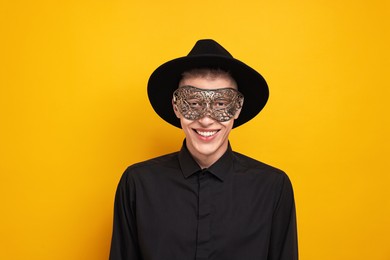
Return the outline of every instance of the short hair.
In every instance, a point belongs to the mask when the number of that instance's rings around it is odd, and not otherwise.
[[[231,79],[236,87],[238,87],[236,82],[229,72],[219,68],[196,68],[184,72],[182,73],[182,77],[180,81],[186,78],[200,77],[202,78],[213,79],[211,80],[221,77],[227,77]]]

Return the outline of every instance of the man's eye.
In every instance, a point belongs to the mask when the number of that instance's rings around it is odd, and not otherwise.
[[[202,106],[202,105],[201,101],[194,99],[190,99],[186,101],[188,102],[187,103],[193,108],[198,108]]]
[[[229,101],[227,100],[216,100],[214,103],[214,108],[225,108],[229,105]]]

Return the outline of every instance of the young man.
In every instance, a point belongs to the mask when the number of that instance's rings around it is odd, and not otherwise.
[[[162,65],[154,71],[149,80],[148,87],[149,99],[155,111],[167,122],[183,129],[186,137],[182,148],[179,152],[163,156],[130,166],[124,173],[118,186],[115,202],[113,235],[110,256],[110,260],[189,260],[193,259],[232,260],[298,260],[297,236],[294,198],[291,183],[284,172],[238,153],[232,151],[228,139],[231,129],[243,124],[255,117],[266,104],[268,97],[268,86],[260,74],[245,64],[231,56],[223,47],[213,40],[199,40],[187,56],[172,60]]]

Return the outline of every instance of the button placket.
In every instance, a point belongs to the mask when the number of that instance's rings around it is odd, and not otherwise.
[[[198,225],[197,242],[196,259],[200,260],[201,259],[207,259],[210,252],[210,225],[211,221],[210,210],[211,207],[210,202],[210,176],[209,172],[203,170],[203,171],[198,174]]]

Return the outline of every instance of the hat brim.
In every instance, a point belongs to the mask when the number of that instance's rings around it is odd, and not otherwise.
[[[267,84],[265,80],[258,72],[239,60],[232,58],[223,57],[215,55],[203,55],[201,56],[186,56],[169,61],[163,64],[154,71],[150,77],[148,83],[148,97],[153,108],[158,115],[167,122],[177,127],[181,128],[180,120],[175,115],[172,104],[172,97],[173,93],[178,87],[179,81],[181,80],[183,72],[197,68],[218,68],[227,71],[235,80],[238,86],[238,90],[244,95],[244,104],[239,116],[234,122],[233,128],[237,127],[247,122],[256,116],[263,108],[267,102],[269,96],[269,92]]]

